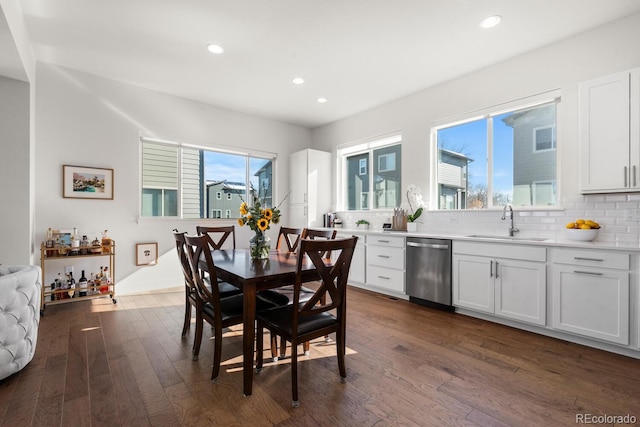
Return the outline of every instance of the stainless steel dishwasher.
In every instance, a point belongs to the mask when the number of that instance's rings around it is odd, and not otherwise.
[[[426,238],[408,237],[406,244],[406,290],[411,302],[446,310],[453,311],[452,300],[451,272],[452,248],[451,240]]]

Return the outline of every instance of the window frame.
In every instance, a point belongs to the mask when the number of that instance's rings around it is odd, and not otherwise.
[[[374,208],[373,204],[375,197],[374,168],[367,167],[374,161],[374,151],[384,148],[398,145],[402,149],[402,131],[395,131],[383,135],[349,143],[338,146],[336,159],[339,172],[336,180],[337,190],[338,210],[353,212],[365,211],[372,212],[379,212],[388,211],[392,209],[388,207],[380,208]],[[366,162],[366,170],[364,174],[369,174],[368,181],[369,191],[360,193],[362,195],[367,194],[367,197],[360,197],[360,205],[350,211],[348,208],[348,202],[349,192],[347,187],[348,183],[348,168],[347,161],[349,157],[365,154],[369,155],[364,159],[360,159],[358,166],[358,175],[363,175],[362,170],[362,160]],[[398,170],[398,160],[394,162],[395,169],[380,171],[379,172]],[[400,185],[402,185],[402,171],[400,165]],[[388,153],[383,156],[390,154],[396,155],[396,153]],[[400,153],[400,159],[402,159],[402,151]]]
[[[140,220],[156,221],[165,219],[190,221],[197,220],[203,221],[214,220],[219,218],[184,218],[183,213],[183,185],[183,154],[184,150],[199,150],[245,157],[246,166],[245,171],[245,179],[247,184],[251,183],[251,159],[263,159],[271,162],[271,200],[280,200],[278,189],[276,184],[278,171],[278,157],[277,153],[261,151],[253,149],[233,148],[215,144],[206,146],[205,145],[161,139],[148,136],[139,136],[139,155],[138,216]],[[177,173],[178,177],[177,194],[177,216],[151,216],[143,215],[143,203],[142,196],[143,188],[165,190],[158,187],[143,187],[143,143],[148,143],[177,148],[178,152],[177,159]],[[242,197],[250,205],[254,204],[250,192],[251,185],[246,185],[246,190]],[[220,210],[220,219],[227,221],[231,220],[223,217],[223,210]],[[201,194],[201,198],[206,196]]]
[[[533,143],[533,152],[538,153],[556,150],[557,144],[557,139],[555,130],[555,126],[551,125],[547,125],[549,126],[545,126],[537,127],[532,129],[533,135],[532,139]],[[544,148],[538,149],[538,131],[544,129],[551,129],[551,139],[550,143],[551,147],[549,148]]]
[[[556,156],[556,173],[554,183],[556,194],[556,205],[550,206],[537,205],[519,206],[519,210],[544,210],[563,209],[558,204],[561,199],[561,191],[559,167],[561,154],[557,147],[557,141],[562,124],[562,116],[560,107],[562,94],[560,89],[554,89],[538,94],[510,101],[470,112],[452,116],[435,121],[431,124],[430,141],[430,150],[431,158],[430,167],[429,209],[435,211],[463,211],[470,212],[502,209],[504,206],[493,206],[493,197],[488,197],[488,206],[483,209],[439,209],[438,168],[438,140],[437,136],[438,130],[464,124],[483,119],[491,119],[506,113],[520,111],[554,103],[556,107],[556,119],[553,131],[555,136],[553,149],[534,151],[536,153],[553,150],[557,151]],[[487,149],[487,156],[490,160],[487,171],[488,177],[493,175],[493,143]],[[487,186],[489,194],[494,194],[490,179]],[[488,137],[493,138],[489,131]],[[533,149],[535,150],[535,140]]]

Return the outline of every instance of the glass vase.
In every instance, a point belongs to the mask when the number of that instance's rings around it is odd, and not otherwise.
[[[263,233],[257,233],[249,240],[250,253],[251,259],[264,259],[268,258],[270,250],[270,245],[271,239]]]

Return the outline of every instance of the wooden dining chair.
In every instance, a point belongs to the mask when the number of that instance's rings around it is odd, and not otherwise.
[[[260,338],[265,328],[291,342],[292,349],[296,349],[298,344],[332,333],[336,334],[336,350],[341,381],[346,381],[345,353],[346,349],[345,333],[346,329],[346,297],[347,281],[352,258],[358,237],[354,236],[350,238],[331,240],[301,240],[295,279],[293,304],[257,313],[257,356],[256,371],[260,372],[263,365],[263,342]],[[302,281],[302,274],[304,263],[307,259],[313,263],[321,279],[320,285],[311,298],[303,303],[299,300]],[[291,371],[292,403],[293,408],[299,406],[297,376],[297,351],[292,350]],[[328,252],[334,253],[333,261],[322,256]]]
[[[286,249],[289,252],[295,252],[305,229],[299,228],[294,228],[281,226],[279,231],[276,246],[277,251],[285,251],[284,245],[286,245]]]
[[[201,226],[196,227],[197,234],[207,236],[207,240],[212,250],[219,250],[223,248],[223,246],[229,237],[231,238],[232,248],[235,249],[236,247],[235,234],[235,226],[219,226],[215,227]]]
[[[302,238],[305,239],[317,239],[315,238],[322,239],[336,239],[337,230],[333,229],[321,229],[323,230],[305,228],[303,231]]]
[[[190,265],[185,250],[185,232],[179,232],[175,228],[173,232],[176,244],[176,250],[183,273],[185,286],[185,313],[182,333],[182,337],[185,337],[190,327],[192,314],[192,305],[194,308],[197,304],[197,300],[198,296]]]
[[[324,229],[320,230],[316,229],[309,229],[305,228],[303,232],[302,239],[312,239],[310,240],[321,239],[330,240],[336,238],[337,231],[334,229]],[[330,252],[323,255],[328,258],[331,256]]]
[[[300,241],[306,230],[301,228],[281,227],[278,236],[275,248],[279,251],[287,251],[291,253],[296,252]],[[280,287],[260,292],[265,298],[276,302],[280,305],[288,305],[293,303],[293,296],[294,288],[293,284],[285,284]],[[278,358],[278,351],[277,338],[272,332],[271,337],[271,350],[273,362],[279,359],[284,359],[286,355],[286,340],[281,337],[280,344],[280,354]],[[314,291],[305,287],[301,287],[300,292],[300,301],[305,302],[313,295]],[[309,353],[309,342],[303,343],[305,354]]]
[[[211,378],[212,383],[217,381],[221,363],[222,341],[222,329],[235,325],[243,323],[243,294],[238,294],[222,298],[217,287],[209,287],[203,278],[203,270],[207,273],[214,284],[216,280],[216,275],[212,252],[209,248],[209,243],[205,235],[192,236],[184,235],[186,252],[192,272],[192,276],[195,283],[198,297],[196,308],[196,340],[194,344],[194,352],[199,352],[202,336],[203,320],[208,322],[214,328],[214,359]],[[258,296],[256,302],[256,310],[258,314],[263,310],[275,308],[278,306]]]
[[[207,241],[211,250],[221,250],[229,237],[234,250],[236,247],[235,236],[235,226],[220,226],[216,227],[196,226],[196,230],[197,234],[206,236]],[[222,298],[243,292],[238,288],[224,281],[218,280],[218,287]],[[204,279],[210,281],[210,279],[205,274]],[[227,246],[231,246],[228,243]]]
[[[200,345],[202,337],[202,327],[203,321],[201,317],[198,317],[198,306],[201,302],[193,276],[193,271],[188,256],[185,237],[186,233],[174,230],[174,235],[176,243],[176,249],[183,273],[185,284],[185,314],[182,332],[182,337],[185,337],[190,327],[192,315],[192,307],[196,307],[196,329],[192,353],[192,360],[198,360]],[[225,282],[218,282],[220,287],[218,287],[221,298],[233,295],[239,294],[239,289]],[[230,293],[223,291],[229,286],[233,287],[234,291]],[[209,287],[211,283],[206,283]]]

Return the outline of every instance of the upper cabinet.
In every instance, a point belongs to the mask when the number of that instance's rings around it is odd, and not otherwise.
[[[289,226],[298,227],[323,227],[323,215],[329,212],[331,201],[331,153],[311,149],[307,149],[291,154],[289,158],[290,186],[291,191],[289,199],[290,217]]]
[[[635,69],[581,83],[579,87],[579,142],[581,150],[581,193],[623,192],[640,191],[640,69]]]

